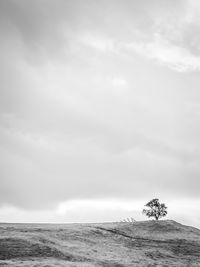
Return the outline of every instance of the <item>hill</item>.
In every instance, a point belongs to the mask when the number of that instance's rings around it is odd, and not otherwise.
[[[192,227],[183,225],[174,221],[164,220],[159,221],[146,221],[131,223],[114,223],[92,224],[7,224],[0,224],[0,266],[13,266],[48,267],[52,266],[89,267],[115,267],[156,266],[183,266],[194,267],[200,266],[200,230]]]

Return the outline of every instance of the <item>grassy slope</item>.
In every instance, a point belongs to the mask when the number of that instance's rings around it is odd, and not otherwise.
[[[192,227],[182,225],[173,221],[147,221],[143,222],[137,222],[133,224],[125,223],[87,224],[68,224],[64,225],[36,224],[0,224],[0,266],[60,266],[86,267],[99,266],[105,267],[140,266],[200,266],[200,230]]]

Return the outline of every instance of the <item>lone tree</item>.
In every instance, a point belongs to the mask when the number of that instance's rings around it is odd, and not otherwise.
[[[158,219],[167,215],[167,208],[164,203],[161,203],[160,204],[159,199],[155,198],[148,202],[145,206],[149,208],[150,209],[143,209],[143,215],[144,213],[147,217],[151,218],[149,217],[154,217],[156,221],[157,219],[158,221]]]

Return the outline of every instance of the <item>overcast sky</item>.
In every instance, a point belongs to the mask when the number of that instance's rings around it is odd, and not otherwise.
[[[200,150],[200,0],[194,0],[68,0],[0,0],[0,176],[0,221],[27,222],[67,222],[120,220],[127,216],[145,220],[141,214],[144,203],[157,196],[169,206],[169,218],[192,224],[200,227]]]

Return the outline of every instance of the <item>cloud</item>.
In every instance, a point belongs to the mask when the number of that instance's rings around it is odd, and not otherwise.
[[[200,9],[199,4],[195,1],[183,1],[179,11],[175,10],[172,14],[168,13],[169,9],[164,12],[156,13],[156,18],[151,22],[152,31],[144,30],[137,32],[136,37],[133,41],[122,44],[122,49],[133,51],[149,59],[153,59],[158,63],[168,67],[173,70],[180,72],[199,71],[200,65],[199,35],[200,23],[199,19]]]
[[[127,81],[125,79],[121,78],[117,77],[119,78],[114,78],[112,79],[112,83],[114,86],[115,87],[123,87],[127,85]]]
[[[98,36],[94,37],[96,36],[89,34],[85,34],[80,38],[80,42],[84,44],[82,45],[85,45],[100,51],[101,52],[107,52],[105,51],[115,52],[115,47],[113,41],[105,38],[102,38]]]
[[[188,51],[188,49],[175,45],[171,44],[168,40],[163,40],[161,36],[157,35],[156,34],[154,42],[150,43],[131,43],[127,45],[127,48],[148,58],[156,60],[159,63],[165,65],[174,70],[180,72],[195,71],[199,71],[200,67],[200,57],[194,55]]]

